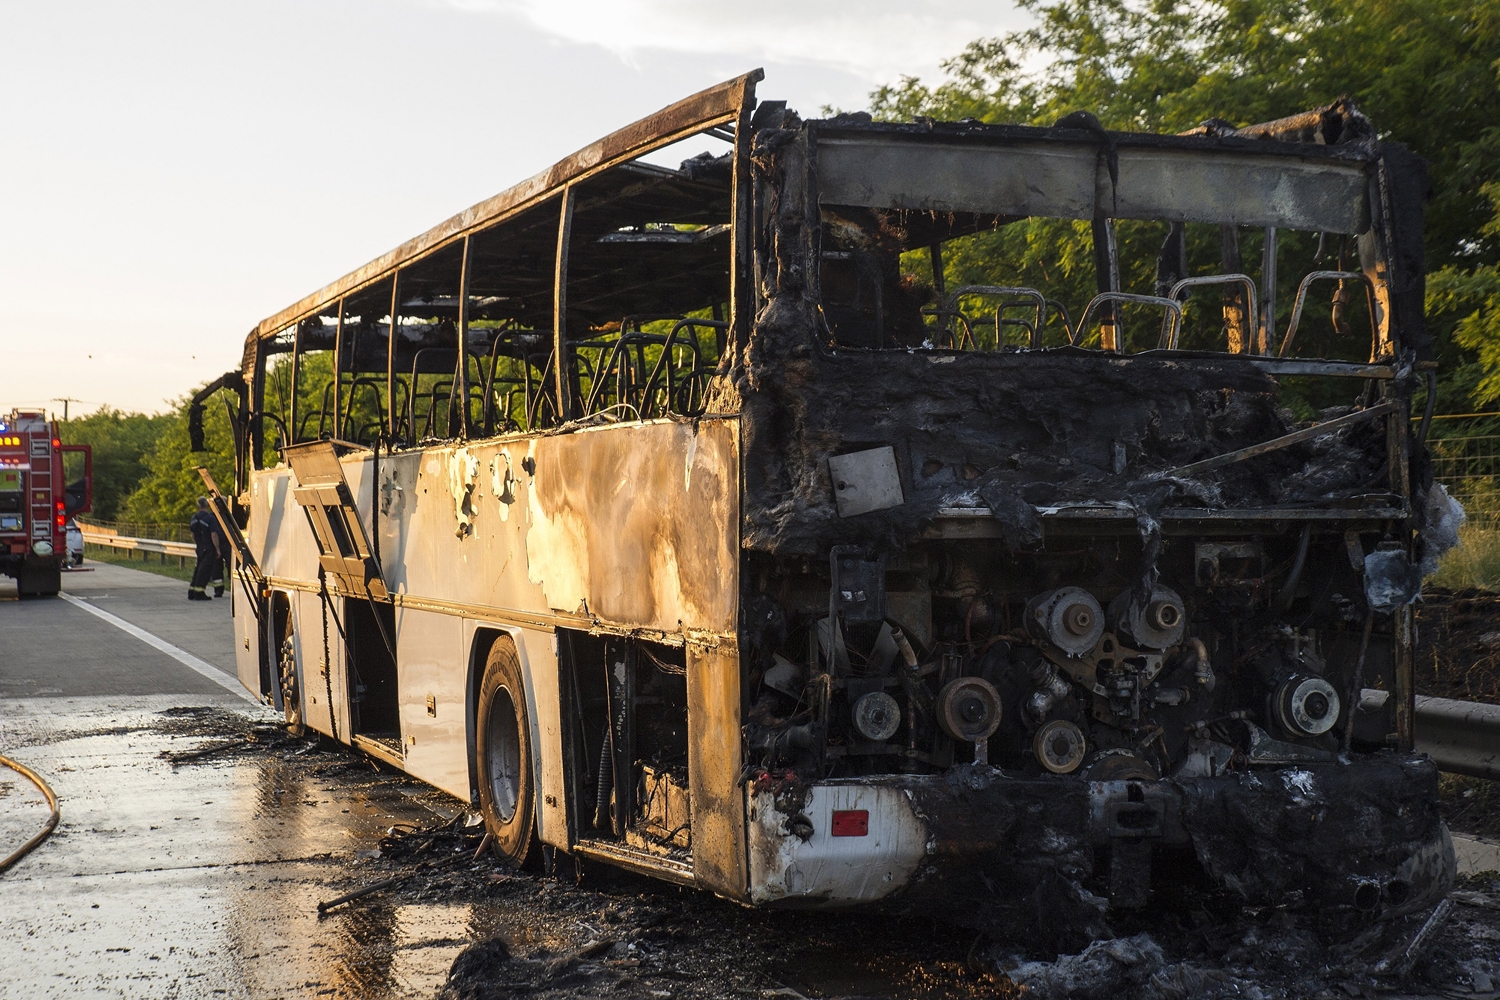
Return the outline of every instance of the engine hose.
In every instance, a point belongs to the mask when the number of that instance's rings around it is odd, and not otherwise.
[[[612,827],[612,819],[609,807],[609,798],[613,783],[613,764],[611,750],[612,738],[611,725],[606,722],[601,744],[601,750],[596,787],[596,796],[594,822],[596,828],[605,829],[608,824]]]
[[[1305,565],[1308,552],[1312,525],[1309,521],[1304,527],[1295,558],[1287,579],[1275,601],[1275,608],[1279,611],[1285,611],[1291,604],[1295,595],[1295,590]]]
[[[43,829],[10,855],[0,862],[0,872],[4,872],[47,838],[56,827],[60,819],[60,813],[56,796],[52,789],[42,777],[24,765],[4,756],[0,756],[0,763],[20,773],[34,783],[47,799],[51,810],[50,815]]]

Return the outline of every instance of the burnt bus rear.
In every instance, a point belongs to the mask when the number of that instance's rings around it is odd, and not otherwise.
[[[1423,323],[1422,163],[1344,103],[1250,129],[1208,126],[1181,137],[1107,132],[1083,114],[1050,129],[957,123],[879,124],[857,115],[811,122],[771,104],[757,112],[752,156],[756,322],[719,386],[718,409],[739,408],[743,450],[741,647],[749,900],[770,905],[832,905],[876,901],[1061,936],[1101,934],[1110,911],[1143,907],[1171,883],[1356,921],[1430,906],[1452,883],[1452,847],[1437,811],[1437,769],[1412,749],[1412,604],[1452,503],[1432,482],[1413,396],[1432,376],[1430,339]],[[1059,218],[1093,239],[1094,301],[1065,303],[1055,289],[1008,284],[956,288],[952,261],[975,236]],[[1142,288],[1119,233],[1156,233],[1155,288]],[[931,290],[908,277],[914,261],[932,269]]]

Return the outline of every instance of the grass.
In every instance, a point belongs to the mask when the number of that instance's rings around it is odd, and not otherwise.
[[[124,566],[187,582],[192,578],[194,567],[190,560],[186,566],[179,566],[177,557],[167,557],[166,563],[160,562],[161,556],[152,554],[134,555],[128,552],[90,544],[85,544],[85,566],[92,562]]]
[[[1459,529],[1459,544],[1441,557],[1437,571],[1428,578],[1427,583],[1455,590],[1475,588],[1500,591],[1500,528],[1476,525],[1466,525]]]
[[[1500,836],[1500,781],[1444,773],[1439,779],[1439,789],[1442,813],[1450,828],[1458,832],[1484,837]]]

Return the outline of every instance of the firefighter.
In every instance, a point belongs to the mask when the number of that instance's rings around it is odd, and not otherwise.
[[[219,527],[209,508],[208,499],[200,497],[198,501],[198,509],[190,521],[189,528],[196,546],[196,563],[188,595],[190,601],[211,600],[205,590],[210,579],[217,579],[218,591],[222,594],[222,571],[217,567],[220,562]]]
[[[217,548],[217,558],[215,568],[210,581],[214,589],[214,598],[223,597],[225,590],[225,576],[228,571],[230,563],[230,544],[228,538],[224,536],[216,520],[214,525]]]

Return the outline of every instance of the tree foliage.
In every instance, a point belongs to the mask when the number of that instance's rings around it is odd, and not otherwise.
[[[187,417],[190,396],[180,400],[175,411],[167,416],[164,428],[146,459],[147,473],[122,506],[123,517],[131,521],[150,523],[186,523],[195,511],[197,498],[205,494],[204,482],[196,470],[200,465],[207,468],[221,489],[231,490],[234,479],[234,444],[227,411],[218,399],[210,399],[204,413],[203,426],[206,452],[191,451]]]
[[[62,439],[69,444],[91,445],[93,455],[94,495],[92,518],[108,521],[117,519],[124,503],[150,472],[149,461],[158,441],[174,418],[172,414],[152,415],[125,412],[106,406],[91,415],[71,419],[61,424]]]

